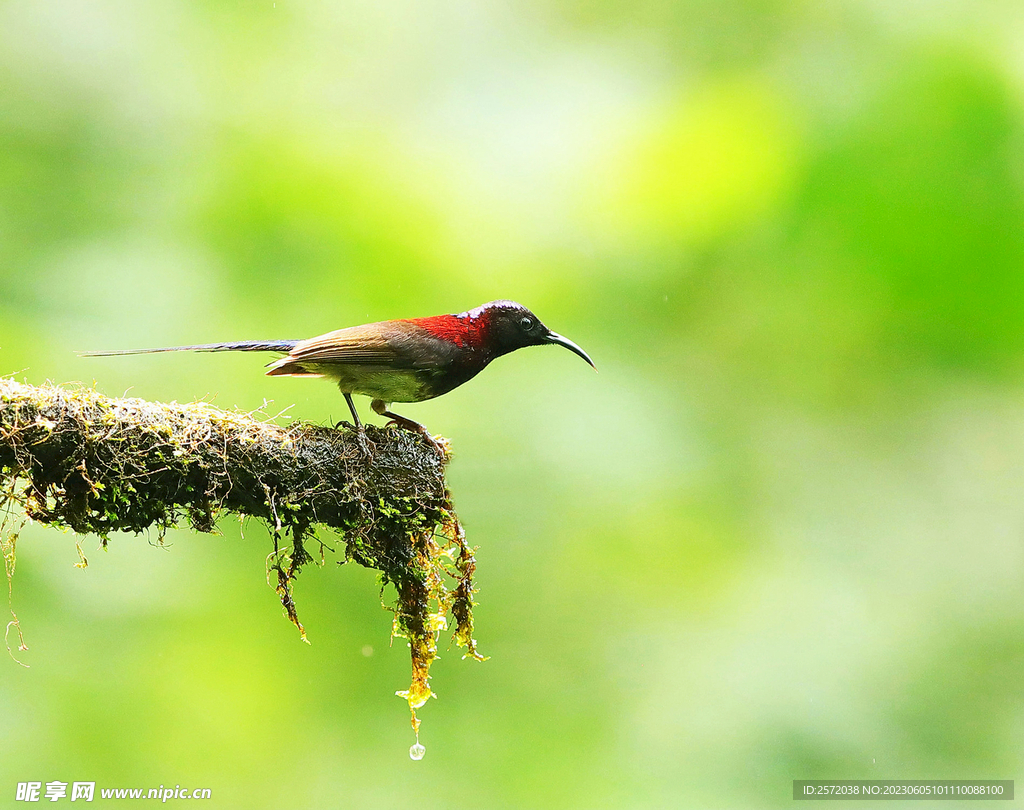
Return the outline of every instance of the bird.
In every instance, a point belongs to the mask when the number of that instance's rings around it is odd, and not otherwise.
[[[593,360],[579,345],[547,328],[531,310],[511,300],[495,300],[461,313],[417,318],[389,320],[344,328],[303,340],[255,340],[140,349],[82,352],[81,356],[116,356],[178,351],[214,352],[231,351],[280,353],[285,356],[268,363],[267,376],[321,377],[333,380],[343,394],[358,432],[364,429],[352,398],[355,393],[371,397],[371,409],[394,425],[420,434],[433,443],[432,437],[422,424],[390,411],[391,404],[420,402],[446,394],[474,377],[496,358],[527,346],[560,345],[575,353],[597,371]]]

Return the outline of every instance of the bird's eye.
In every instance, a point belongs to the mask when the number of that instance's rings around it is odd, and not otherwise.
[[[524,317],[520,319],[519,324],[524,331],[528,331],[534,327],[534,320],[528,317]]]

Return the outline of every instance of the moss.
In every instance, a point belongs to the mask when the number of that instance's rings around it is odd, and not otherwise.
[[[366,428],[365,434],[298,422],[284,427],[241,413],[221,411],[201,402],[185,405],[107,398],[88,388],[33,387],[0,378],[0,491],[1,507],[17,504],[33,521],[99,537],[105,546],[113,532],[159,531],[184,524],[200,532],[212,532],[224,512],[254,517],[267,524],[275,544],[267,559],[268,580],[276,590],[287,615],[306,640],[293,595],[295,578],[314,557],[306,546],[318,543],[321,563],[328,545],[320,539],[320,529],[336,532],[345,546],[344,560],[379,570],[383,587],[395,587],[393,633],[409,639],[412,658],[412,685],[399,694],[409,702],[414,729],[419,727],[416,711],[431,695],[428,681],[439,635],[451,614],[455,624],[453,640],[481,661],[472,633],[474,552],[467,545],[443,477],[449,454],[442,455],[419,435],[396,429]],[[13,570],[13,531],[3,545],[9,575]]]

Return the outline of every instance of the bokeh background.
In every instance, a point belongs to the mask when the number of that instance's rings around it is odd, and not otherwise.
[[[0,804],[12,803],[17,781],[92,780],[105,787],[210,786],[216,807],[789,807],[793,778],[1024,778],[1024,7],[1012,1],[528,0],[521,2],[153,2],[0,1],[0,372],[33,383],[82,381],[107,394],[216,404],[326,422],[347,416],[343,401],[326,382],[262,378],[261,355],[189,355],[87,360],[73,351],[252,338],[299,338],[364,321],[462,311],[494,298],[516,298],[594,355],[599,375],[565,350],[531,349],[498,361],[468,387],[402,411],[454,441],[450,483],[479,562],[478,639],[491,660],[481,665],[443,653],[431,681],[439,697],[421,711],[426,759],[408,759],[407,649],[393,645],[372,572],[332,563],[303,572],[296,595],[313,646],[302,645],[264,578],[267,530],[224,520],[219,537],[174,531],[163,550],[146,537],[116,536],[107,552],[81,537],[89,568],[78,570],[74,536],[30,526],[19,544],[12,603],[26,636],[25,668],[0,654]]]

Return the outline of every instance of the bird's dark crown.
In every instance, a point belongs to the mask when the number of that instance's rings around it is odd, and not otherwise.
[[[496,355],[504,354],[526,346],[540,345],[546,342],[550,332],[533,312],[517,302],[506,300],[496,300],[456,316],[460,318],[467,318],[482,324],[489,346],[494,350]]]

